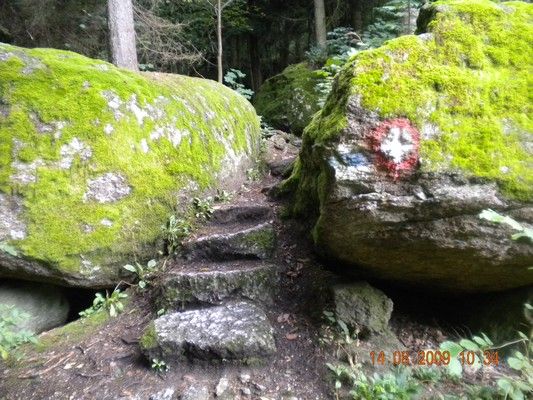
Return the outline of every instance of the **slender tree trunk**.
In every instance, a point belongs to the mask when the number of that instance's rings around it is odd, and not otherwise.
[[[263,82],[261,66],[260,60],[259,43],[258,37],[254,30],[256,25],[255,20],[252,25],[252,29],[248,35],[247,39],[248,43],[248,52],[250,63],[250,71],[251,87],[254,92],[258,91]],[[256,2],[255,0],[248,0],[248,8],[250,15],[254,15],[255,6]]]
[[[327,32],[326,27],[326,20],[325,7],[324,0],[314,0],[315,17],[315,21],[316,41],[318,46],[322,48],[326,47]]]
[[[134,25],[132,0],[108,0],[108,23],[110,34],[110,44],[112,61],[116,66],[138,71],[138,65],[136,49],[136,43]]]
[[[218,82],[221,83],[223,82],[223,54],[222,31],[222,0],[217,0],[217,29],[218,51],[217,57],[218,75]]]
[[[250,33],[248,38],[249,42],[249,52],[251,73],[252,89],[255,92],[257,92],[262,83],[262,75],[260,59],[259,50],[258,52],[259,41],[256,35],[252,32]]]
[[[351,12],[352,26],[355,31],[359,33],[363,32],[362,31],[362,0],[351,0]]]

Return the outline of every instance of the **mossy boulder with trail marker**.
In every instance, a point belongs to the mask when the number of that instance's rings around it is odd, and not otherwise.
[[[530,228],[533,221],[533,132],[531,99],[533,47],[533,5],[522,2],[497,3],[486,0],[433,2],[422,9],[418,22],[418,35],[408,35],[390,41],[379,48],[361,52],[352,58],[342,70],[324,107],[304,132],[302,150],[292,176],[285,184],[286,190],[295,190],[294,214],[316,213],[317,220],[314,230],[315,242],[324,255],[345,265],[347,270],[404,284],[457,292],[479,292],[501,290],[532,284],[533,245],[524,241],[512,241],[513,227],[480,219],[478,214],[486,208],[516,219],[523,228]]]
[[[86,287],[106,287],[120,280],[121,266],[135,259],[150,259],[157,251],[154,246],[169,215],[189,207],[191,197],[218,188],[231,190],[240,186],[257,158],[260,133],[258,118],[251,104],[230,89],[212,81],[168,74],[139,74],[117,68],[106,62],[87,58],[71,52],[48,49],[25,49],[0,43],[0,277],[12,277]]]

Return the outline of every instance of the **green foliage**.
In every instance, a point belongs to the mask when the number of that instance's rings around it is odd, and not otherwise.
[[[243,72],[237,69],[229,69],[227,73],[226,73],[224,77],[224,81],[226,84],[228,86],[247,99],[251,99],[254,93],[253,90],[246,88],[244,84],[240,81],[244,79],[247,76]]]
[[[329,327],[333,328],[334,335],[338,337],[346,344],[351,344],[357,337],[357,332],[351,332],[346,323],[342,320],[336,317],[335,313],[328,311],[324,311],[323,314],[325,320]]]
[[[366,27],[362,40],[363,41],[362,48],[375,48],[380,46],[386,41],[405,34],[410,34],[414,32],[416,27],[415,18],[418,8],[424,4],[425,0],[392,0],[387,2],[383,5],[374,9],[374,18],[372,23]]]
[[[463,373],[463,369],[458,357],[461,352],[470,351],[475,354],[475,361],[471,367],[475,371],[481,368],[484,358],[484,352],[493,349],[500,349],[507,346],[512,345],[522,344],[525,350],[524,353],[517,350],[506,360],[509,367],[515,371],[515,374],[502,374],[497,381],[497,388],[494,390],[487,391],[488,395],[493,392],[505,399],[519,400],[523,400],[530,397],[533,393],[533,365],[530,357],[533,351],[533,343],[530,337],[521,332],[518,332],[519,336],[517,340],[497,346],[484,334],[480,336],[474,336],[472,340],[466,339],[462,339],[458,342],[443,342],[440,347],[442,351],[449,351],[453,361],[448,366],[448,370],[451,376],[461,377]]]
[[[123,266],[124,269],[135,274],[137,278],[138,282],[137,284],[140,289],[144,289],[147,287],[157,268],[157,261],[152,259],[148,262],[146,266],[141,265],[137,262],[133,265],[128,264]]]
[[[20,329],[19,325],[25,322],[29,318],[28,314],[20,311],[14,307],[0,304],[0,358],[5,360],[15,352],[16,356],[16,349],[24,343],[37,343],[36,337],[30,332],[28,330]]]
[[[153,360],[152,358],[151,369],[159,373],[167,372],[169,371],[169,367],[166,363],[165,361],[154,358]]]
[[[101,292],[96,293],[95,298],[93,301],[93,305],[87,309],[78,313],[82,317],[87,317],[92,315],[101,310],[106,310],[111,317],[115,317],[123,311],[124,307],[123,300],[129,296],[125,293],[121,292],[119,289],[115,289],[111,294],[106,290],[105,297]]]
[[[354,400],[411,400],[421,389],[419,384],[412,376],[409,370],[404,369],[394,373],[390,373],[382,375],[376,373],[369,377],[361,374],[353,384],[353,388],[350,392]]]
[[[12,246],[5,242],[0,242],[0,251],[4,252],[10,255],[15,257],[18,256],[18,253],[15,247]]]
[[[413,375],[411,370],[406,368],[397,369],[390,373],[382,375],[375,373],[371,376],[366,376],[359,368],[352,366],[328,364],[326,365],[333,375],[335,391],[339,391],[343,387],[348,387],[351,398],[355,400],[410,400],[422,390],[419,383]]]
[[[191,224],[185,219],[177,218],[173,213],[168,219],[166,224],[162,227],[163,237],[165,241],[167,249],[168,254],[173,254],[175,250],[179,247],[183,239],[184,239],[190,235],[192,228]]]
[[[306,54],[307,59],[310,64],[316,68],[318,68],[325,64],[329,58],[334,58],[349,54],[361,46],[361,40],[359,36],[352,28],[346,27],[338,27],[327,33],[326,47],[324,50],[315,46],[310,49]]]
[[[197,197],[193,199],[192,203],[194,211],[194,214],[197,219],[204,220],[208,220],[211,218],[213,211],[213,199],[210,197],[203,199]]]
[[[487,209],[482,211],[479,215],[479,219],[483,219],[492,222],[506,225],[519,232],[512,235],[512,240],[527,240],[533,244],[533,229],[525,227],[512,218],[508,216],[504,216],[490,209]]]
[[[233,196],[232,193],[228,192],[225,190],[223,190],[217,189],[216,193],[214,197],[214,201],[218,203],[224,203],[230,201]]]

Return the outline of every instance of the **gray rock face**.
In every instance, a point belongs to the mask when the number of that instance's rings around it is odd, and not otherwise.
[[[273,354],[276,350],[272,327],[263,311],[255,305],[244,302],[240,302],[210,308],[169,314],[156,319],[141,339],[141,346],[145,354],[150,359],[156,358],[164,360],[168,363],[174,363],[188,359],[244,361],[266,357]]]
[[[484,209],[508,210],[501,213],[520,216],[520,223],[531,228],[532,218],[522,219],[531,207],[514,203],[501,196],[495,183],[489,183],[455,174],[419,174],[415,180],[400,181],[383,178],[362,154],[346,153],[346,143],[341,142],[328,151],[326,161],[332,177],[331,188],[321,207],[321,214],[316,227],[318,243],[322,250],[346,263],[358,265],[358,270],[378,278],[452,291],[486,291],[501,290],[531,284],[533,279],[527,268],[533,258],[533,245],[511,240],[512,230],[505,226],[481,220],[477,215]]]
[[[335,286],[333,289],[336,317],[350,326],[356,328],[364,335],[385,333],[388,329],[388,324],[393,308],[393,303],[384,293],[365,282],[359,282],[355,283]]]
[[[293,212],[307,217],[313,212],[319,216],[313,236],[323,254],[357,276],[365,275],[401,284],[445,292],[481,292],[498,291],[533,284],[533,275],[529,269],[533,256],[533,245],[511,240],[513,231],[502,225],[480,220],[478,214],[488,207],[505,215],[525,215],[533,200],[533,161],[531,124],[523,122],[523,110],[529,108],[528,87],[533,47],[522,29],[532,5],[522,2],[502,5],[490,1],[472,2],[466,0],[445,4],[429,2],[422,13],[418,28],[423,37],[405,35],[387,42],[376,50],[360,52],[349,61],[338,75],[325,105],[306,128],[298,163],[284,189],[297,188]],[[516,83],[514,110],[504,98],[500,103],[492,93],[507,90],[506,73]],[[493,63],[494,51],[505,53],[509,51],[521,57],[520,61]],[[458,47],[455,38],[467,33],[473,43]],[[532,228],[532,218],[519,218],[523,228]],[[494,67],[494,79],[487,83],[485,72]],[[509,48],[521,45],[524,51],[516,52]],[[456,49],[452,60],[447,49]]]
[[[267,138],[266,143],[265,162],[270,169],[273,175],[283,175],[289,171],[290,167],[297,157],[301,144],[301,139],[294,135],[279,131],[275,131],[273,135]]]
[[[228,298],[244,298],[263,303],[271,303],[278,281],[277,269],[275,265],[256,261],[239,260],[220,263],[200,262],[189,263],[185,262],[173,265],[167,270],[159,287],[158,305],[167,309],[176,309],[190,303],[202,303],[217,304]]]
[[[154,394],[150,395],[149,400],[172,400],[176,397],[174,395],[175,393],[175,389],[171,388],[166,388]]]
[[[21,323],[19,328],[27,330],[37,334],[51,329],[66,323],[69,311],[69,304],[61,291],[55,286],[36,283],[16,281],[9,281],[0,284],[0,305],[4,305],[11,306],[24,313],[28,314],[28,319]]]
[[[260,224],[249,226],[245,226],[239,225],[235,227],[229,227],[222,231],[219,226],[215,232],[210,232],[208,227],[206,231],[201,232],[196,236],[189,239],[183,243],[183,250],[184,254],[187,259],[199,259],[222,260],[239,258],[256,259],[266,259],[273,253],[275,242],[275,235],[273,225],[269,222],[265,222]]]
[[[210,400],[211,398],[208,388],[204,385],[198,384],[193,384],[186,388],[179,398],[182,400]]]

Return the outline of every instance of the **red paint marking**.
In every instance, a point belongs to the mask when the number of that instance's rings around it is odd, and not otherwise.
[[[396,179],[403,175],[409,174],[415,170],[419,161],[419,157],[420,135],[417,129],[411,123],[407,118],[396,118],[383,121],[377,127],[372,130],[368,136],[369,143],[371,148],[375,154],[375,161],[378,168],[386,171]],[[396,163],[386,154],[381,151],[381,146],[384,140],[388,137],[389,133],[392,128],[397,128],[402,129],[410,135],[413,145],[413,149],[403,159],[400,163]]]

